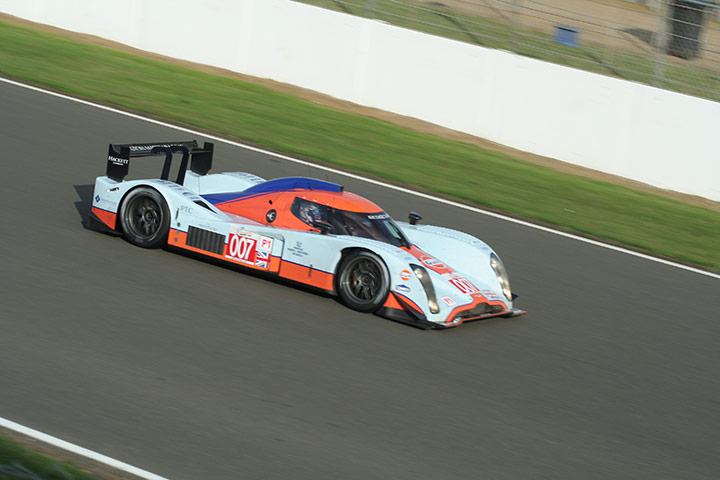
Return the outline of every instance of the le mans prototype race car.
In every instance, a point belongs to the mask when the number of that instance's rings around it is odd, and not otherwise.
[[[202,148],[194,141],[164,143],[109,145],[106,176],[96,178],[91,217],[139,247],[176,247],[314,287],[338,296],[345,305],[360,312],[373,312],[381,316],[422,328],[441,328],[454,327],[466,321],[496,316],[510,317],[526,313],[513,307],[514,298],[503,263],[488,245],[469,235],[451,229],[417,224],[421,216],[411,211],[408,223],[396,222],[378,206],[363,197],[345,191],[341,185],[315,179],[295,177],[266,180],[252,174],[239,172],[208,174],[212,164],[213,144],[205,142]],[[161,179],[125,180],[132,157],[165,156]],[[168,180],[174,154],[182,154],[176,182]]]

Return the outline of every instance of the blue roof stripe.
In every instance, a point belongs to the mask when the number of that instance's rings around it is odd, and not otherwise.
[[[235,200],[245,199],[262,195],[264,195],[271,192],[264,193],[252,195],[245,195],[244,192],[226,192],[228,193],[209,194],[201,195],[202,198],[215,205]]]
[[[319,190],[339,193],[343,191],[343,186],[329,182],[324,181],[311,178],[299,177],[289,177],[270,180],[250,187],[243,191],[201,195],[205,199],[214,205],[234,200],[239,200],[276,192],[298,190]]]

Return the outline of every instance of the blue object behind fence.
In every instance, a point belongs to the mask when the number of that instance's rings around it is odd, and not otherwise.
[[[572,47],[576,47],[577,45],[578,30],[574,28],[568,26],[560,25],[555,25],[556,30],[555,33],[554,40],[556,43]]]

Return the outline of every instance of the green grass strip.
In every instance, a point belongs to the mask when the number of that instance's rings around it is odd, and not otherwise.
[[[60,463],[27,448],[4,436],[0,436],[0,480],[15,480],[20,478],[30,480],[92,480],[98,478],[71,465]]]
[[[226,137],[262,145],[293,155],[419,187],[470,203],[555,225],[562,230],[608,240],[658,255],[676,259],[720,272],[720,213],[629,188],[566,174],[473,145],[406,130],[378,120],[334,110],[261,86],[73,41],[60,36],[0,22],[0,73],[20,80],[44,85],[63,92],[217,133]],[[113,138],[107,141],[130,142],[134,140]]]

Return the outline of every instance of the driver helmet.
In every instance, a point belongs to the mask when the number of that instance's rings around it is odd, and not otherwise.
[[[318,205],[314,203],[310,202],[304,202],[300,207],[298,212],[301,219],[307,224],[312,225],[318,221],[327,222],[327,217],[326,212]]]

